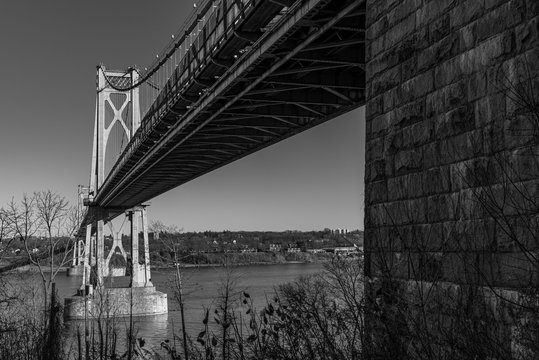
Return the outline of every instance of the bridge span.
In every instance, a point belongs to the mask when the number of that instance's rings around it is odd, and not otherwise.
[[[213,11],[214,19],[206,22],[184,57],[177,62],[167,81],[159,87],[159,94],[142,119],[139,127],[108,174],[99,173],[92,205],[115,209],[125,209],[138,205],[175,187],[233,161],[365,104],[365,5],[364,1],[321,0],[295,1],[243,1],[207,1],[205,11]],[[105,79],[100,84],[100,92],[104,87],[132,91],[129,81],[134,70],[110,75],[102,67],[99,72]],[[216,6],[222,7],[222,12],[216,13]]]
[[[132,68],[122,71],[110,71],[101,66],[97,67],[97,94],[93,152],[90,185],[84,195],[88,210],[78,235],[85,238],[83,255],[73,261],[84,277],[80,295],[89,294],[88,287],[102,286],[105,276],[116,274],[110,267],[111,256],[118,248],[127,261],[127,256],[119,238],[122,229],[110,229],[115,237],[110,253],[105,257],[104,226],[117,216],[126,213],[131,225],[131,286],[152,289],[140,294],[152,300],[134,311],[139,314],[166,312],[166,300],[153,289],[149,264],[148,227],[145,202],[195,178],[365,104],[365,0],[207,0],[197,7],[195,12],[151,66],[143,70]],[[82,298],[72,298],[66,312],[68,317],[79,317]],[[139,253],[139,227],[144,235]],[[117,299],[121,302],[126,295],[118,289]],[[161,304],[152,309],[151,302]],[[119,307],[128,309],[127,303]]]

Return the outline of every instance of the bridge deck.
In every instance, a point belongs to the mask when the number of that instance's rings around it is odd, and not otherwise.
[[[365,5],[363,0],[310,0],[282,1],[242,1],[246,5],[235,23],[222,34],[222,39],[211,48],[201,46],[185,64],[178,68],[142,122],[141,126],[106,179],[95,198],[95,205],[111,208],[128,208],[139,204],[206,173],[364,104],[365,99],[364,48],[365,32]],[[294,3],[288,8],[278,4]]]

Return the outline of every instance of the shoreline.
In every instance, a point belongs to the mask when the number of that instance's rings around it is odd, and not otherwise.
[[[32,264],[30,265],[27,264],[22,266],[11,269],[5,273],[22,273],[26,272],[31,273],[39,273],[39,269],[38,266]],[[58,271],[59,273],[64,272],[66,272],[69,267],[63,266],[57,268],[55,267],[54,266],[54,271]],[[50,266],[42,266],[41,268],[43,272],[50,272]]]
[[[314,261],[294,261],[272,262],[253,262],[235,263],[229,264],[229,266],[236,267],[240,267],[254,265],[258,266],[263,265],[278,265],[301,264],[306,264],[323,263],[327,261],[327,258]],[[35,265],[24,265],[7,271],[7,273],[39,273],[39,268]],[[203,263],[199,264],[186,263],[180,264],[180,268],[198,268],[221,267],[228,266],[225,264],[219,264]],[[152,270],[159,271],[176,269],[173,264],[165,265],[150,265]],[[60,273],[64,273],[68,271],[69,266],[63,266],[58,268],[54,268],[54,271],[58,271]],[[42,266],[42,272],[50,272],[50,266]]]
[[[295,261],[273,262],[257,262],[237,263],[229,264],[229,266],[238,267],[254,265],[277,265],[300,264],[305,264],[322,263],[328,260],[320,260],[318,261]],[[180,268],[188,268],[211,267],[221,267],[228,266],[225,264],[216,264],[204,263],[198,264],[186,263],[184,264],[180,264]],[[168,265],[151,266],[152,270],[162,270],[175,269],[175,266],[172,264]]]
[[[253,261],[241,262],[243,261],[236,262],[232,261],[228,264],[220,263],[180,263],[180,268],[188,269],[191,268],[205,268],[230,266],[234,267],[255,266],[274,265],[309,264],[322,264],[331,260],[327,257],[309,257],[311,258],[300,260],[289,260],[269,261]],[[39,268],[35,265],[31,264],[27,264],[6,271],[6,273],[40,273]],[[168,264],[158,264],[154,265],[150,264],[152,270],[159,271],[175,269],[175,265],[172,263]],[[54,268],[54,271],[58,271],[60,273],[65,273],[71,266],[62,266],[58,268]],[[42,266],[41,268],[43,272],[50,272],[50,266]]]

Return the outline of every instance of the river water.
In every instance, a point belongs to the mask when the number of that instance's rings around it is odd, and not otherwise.
[[[273,298],[274,289],[278,285],[293,281],[304,275],[314,274],[322,271],[324,265],[316,263],[311,264],[283,264],[239,266],[233,268],[231,277],[235,283],[235,290],[239,292],[245,291],[250,294],[256,308],[261,309],[266,303],[266,299]],[[182,268],[182,276],[183,280],[186,328],[191,336],[195,337],[203,328],[202,321],[207,307],[212,308],[227,275],[225,268],[221,267],[202,267],[198,268]],[[137,336],[146,340],[146,345],[159,350],[161,342],[167,339],[173,340],[173,332],[179,336],[181,320],[179,306],[175,300],[174,291],[174,280],[175,270],[152,270],[152,280],[158,291],[168,293],[168,315],[142,317],[136,318],[135,325],[138,332]],[[81,282],[81,277],[68,277],[61,272],[56,278],[58,294],[62,299],[75,293]],[[83,325],[79,322],[75,321],[67,324],[70,334],[76,333],[77,327]],[[121,326],[127,327],[127,318]]]

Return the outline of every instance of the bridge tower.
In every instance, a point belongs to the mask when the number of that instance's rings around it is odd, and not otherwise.
[[[97,69],[97,90],[92,157],[92,163],[90,181],[90,198],[98,192],[106,178],[106,156],[107,146],[111,140],[111,133],[116,125],[120,128],[128,143],[140,125],[139,92],[138,87],[128,91],[121,91],[114,89],[118,86],[135,83],[139,77],[134,68],[126,73],[122,72],[107,71],[100,65]],[[87,230],[86,241],[87,247],[90,246],[91,234],[95,232],[95,255],[96,261],[94,271],[96,281],[90,281],[90,276],[92,269],[89,261],[85,261],[85,270],[83,278],[83,286],[90,282],[99,286],[103,284],[103,277],[108,275],[108,259],[110,262],[110,256],[105,257],[104,250],[104,228],[107,209],[96,207],[96,218],[95,223],[86,225],[94,230]],[[135,234],[132,238],[132,243],[135,244],[139,234]],[[116,246],[112,246],[111,252],[115,252]]]
[[[97,68],[97,90],[90,183],[84,203],[89,207],[85,232],[84,250],[79,246],[78,252],[83,254],[82,262],[76,255],[74,259],[74,265],[82,264],[82,283],[77,295],[66,299],[64,314],[66,318],[83,318],[86,312],[95,313],[102,311],[104,306],[116,316],[164,314],[168,311],[166,294],[157,292],[151,281],[147,211],[147,204],[126,208],[110,208],[101,206],[95,200],[108,174],[117,160],[113,156],[121,152],[140,126],[140,114],[139,91],[137,87],[127,91],[117,90],[136,83],[138,79],[138,72],[132,68],[126,72],[107,71],[102,67]],[[122,231],[125,221],[119,229],[114,229],[111,220],[125,212],[126,220],[130,224],[131,250],[130,283],[128,287],[115,287],[105,286],[105,276],[125,276],[125,271],[110,270],[111,259],[118,251],[127,263],[127,254],[122,245]],[[105,254],[105,224],[109,227],[112,234],[113,242],[108,254]],[[121,146],[111,147],[111,142],[122,140]],[[139,236],[142,231],[142,244]]]
[[[116,125],[120,130],[127,145],[140,126],[140,116],[139,89],[136,87],[128,91],[117,90],[118,86],[130,85],[138,81],[138,73],[133,69],[127,72],[106,71],[102,66],[97,68],[97,86],[96,109],[90,183],[90,203],[105,181],[107,174],[107,159],[106,154],[109,142],[112,141],[112,131]],[[113,254],[118,247],[125,260],[127,256],[121,243],[121,234],[113,234],[114,242],[109,254],[105,255],[104,248],[104,226],[108,217],[108,209],[97,206],[95,210],[96,220],[92,223],[87,225],[85,255],[90,253],[92,234],[95,234],[95,265],[93,269],[89,255],[85,259],[85,269],[83,277],[83,286],[90,284],[99,286],[103,284],[103,278],[109,275],[109,265]],[[131,230],[132,286],[140,286],[151,285],[150,277],[146,206],[141,206],[127,210],[126,214],[131,224]],[[143,264],[139,265],[139,235],[138,226],[141,218],[144,243],[144,255]],[[95,275],[95,280],[91,279],[92,270]]]

